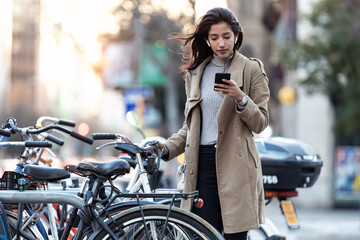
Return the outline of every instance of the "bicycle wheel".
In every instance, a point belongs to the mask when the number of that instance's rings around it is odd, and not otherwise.
[[[40,232],[37,230],[36,226],[32,226],[30,225],[23,228],[23,230],[27,236],[28,237],[19,237],[19,239],[43,239],[41,236]],[[17,214],[13,212],[6,210],[6,214],[8,218],[13,224],[10,224],[10,230],[13,237],[17,239],[16,236],[16,230],[15,228],[17,220]]]
[[[109,219],[107,223],[110,228],[116,235],[120,239],[132,239],[136,240],[149,239],[201,239],[205,240],[212,239],[224,239],[220,233],[207,222],[196,215],[173,206],[168,218],[168,206],[160,205],[145,205],[141,207],[143,211],[144,216],[143,218],[139,207],[132,208],[113,216],[111,220]],[[100,229],[90,236],[90,239],[106,239],[111,238],[105,229]]]

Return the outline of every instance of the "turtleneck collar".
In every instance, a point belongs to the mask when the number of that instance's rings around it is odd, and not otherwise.
[[[213,54],[213,60],[212,58],[211,63],[215,65],[215,66],[227,68],[229,67],[234,54],[234,53],[230,55],[224,59],[225,58],[221,58],[215,54]]]

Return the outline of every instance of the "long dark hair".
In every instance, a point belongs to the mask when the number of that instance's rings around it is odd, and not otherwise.
[[[207,45],[206,40],[212,25],[223,22],[226,22],[231,28],[235,36],[239,35],[236,43],[234,46],[234,50],[238,50],[242,44],[243,36],[241,27],[239,23],[230,10],[223,8],[214,8],[210,10],[196,22],[194,30],[192,33],[184,35],[181,33],[170,38],[173,39],[184,40],[183,51],[184,49],[183,58],[183,65],[179,68],[183,71],[189,70],[190,71],[195,69],[209,56],[213,54],[212,49]],[[190,49],[188,48],[189,46],[190,43]]]

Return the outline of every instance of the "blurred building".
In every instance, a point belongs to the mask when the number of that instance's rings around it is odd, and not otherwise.
[[[7,93],[1,94],[4,99],[3,103],[7,102],[0,107],[1,117],[1,121],[6,120],[6,116],[10,111],[16,115],[23,119],[33,115],[35,107],[35,84],[37,80],[38,60],[39,23],[40,11],[40,0],[34,0],[22,1],[20,0],[15,0],[11,1],[5,1],[1,3],[2,7],[2,11],[6,11],[2,16],[2,32],[4,29],[3,41],[4,47],[1,53],[5,55],[5,60],[3,66],[5,71],[3,71],[4,75],[0,88]],[[24,101],[29,103],[25,107]]]
[[[96,122],[92,119],[103,110],[107,109],[107,105],[102,108],[102,100],[103,95],[100,69],[102,48],[96,41],[96,36],[92,31],[97,31],[96,25],[89,29],[90,19],[79,18],[85,11],[89,15],[97,9],[94,5],[99,4],[105,8],[109,5],[95,1],[85,5],[86,1],[79,1],[75,3],[68,1],[26,0],[14,0],[0,3],[6,14],[2,14],[2,30],[4,34],[1,42],[5,61],[1,64],[2,68],[7,69],[2,77],[4,79],[1,83],[0,90],[4,92],[1,96],[7,104],[0,107],[0,121],[5,121],[8,116],[15,117],[20,125],[34,124],[36,118],[42,115],[48,115],[65,118],[76,121]],[[116,113],[113,113],[114,123],[118,123]],[[111,104],[117,105],[119,99],[113,99]],[[99,12],[105,12],[98,8]]]
[[[0,104],[0,121],[6,116],[5,111],[7,103],[8,103],[7,98],[7,93],[9,89],[11,70],[11,56],[12,34],[12,1],[10,0],[0,1],[0,29],[2,33],[0,36]]]
[[[91,127],[91,131],[95,130],[98,115],[100,111],[108,112],[109,106],[100,107],[105,101],[101,101],[103,93],[98,71],[98,63],[91,60],[101,55],[102,48],[97,46],[95,41],[91,42],[92,33],[85,35],[81,30],[92,30],[96,27],[88,28],[89,18],[82,22],[76,21],[84,10],[84,1],[73,3],[69,1],[29,0],[5,0],[0,3],[1,14],[0,19],[0,28],[2,32],[0,39],[0,93],[0,123],[4,122],[10,116],[15,118],[21,127],[34,125],[37,118],[43,115],[72,120],[78,123],[85,120]],[[75,140],[73,145],[68,144],[61,149],[65,156],[86,154],[90,151],[84,152],[82,144]],[[123,126],[124,118],[119,118],[117,112],[109,113],[106,118],[100,119],[104,125],[102,129],[106,129],[110,117],[111,126],[117,127]],[[122,105],[122,100],[117,97],[113,98],[109,92],[107,105],[111,104]],[[76,33],[80,33],[87,43],[90,41],[92,45],[85,45]],[[91,5],[101,2],[93,2],[86,5],[95,11],[99,9]]]

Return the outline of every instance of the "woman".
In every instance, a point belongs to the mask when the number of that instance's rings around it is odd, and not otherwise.
[[[182,207],[199,215],[219,230],[224,232],[226,239],[246,239],[247,231],[257,227],[264,222],[264,199],[261,164],[254,141],[252,132],[259,133],[268,125],[269,117],[267,105],[269,98],[268,80],[260,61],[253,59],[249,59],[237,52],[241,45],[243,36],[241,27],[236,19],[228,9],[220,8],[215,8],[210,10],[198,21],[192,34],[184,36],[177,36],[173,38],[185,41],[184,47],[190,45],[190,56],[184,55],[185,62],[183,66],[187,99],[185,110],[185,120],[182,128],[164,143],[165,155],[164,160],[171,159],[184,152],[187,166],[184,192],[190,192],[198,189],[200,197],[204,200],[204,206],[199,209],[193,209],[191,200],[182,201]],[[230,80],[223,79],[223,83],[214,85],[215,72],[228,72],[232,75]]]

